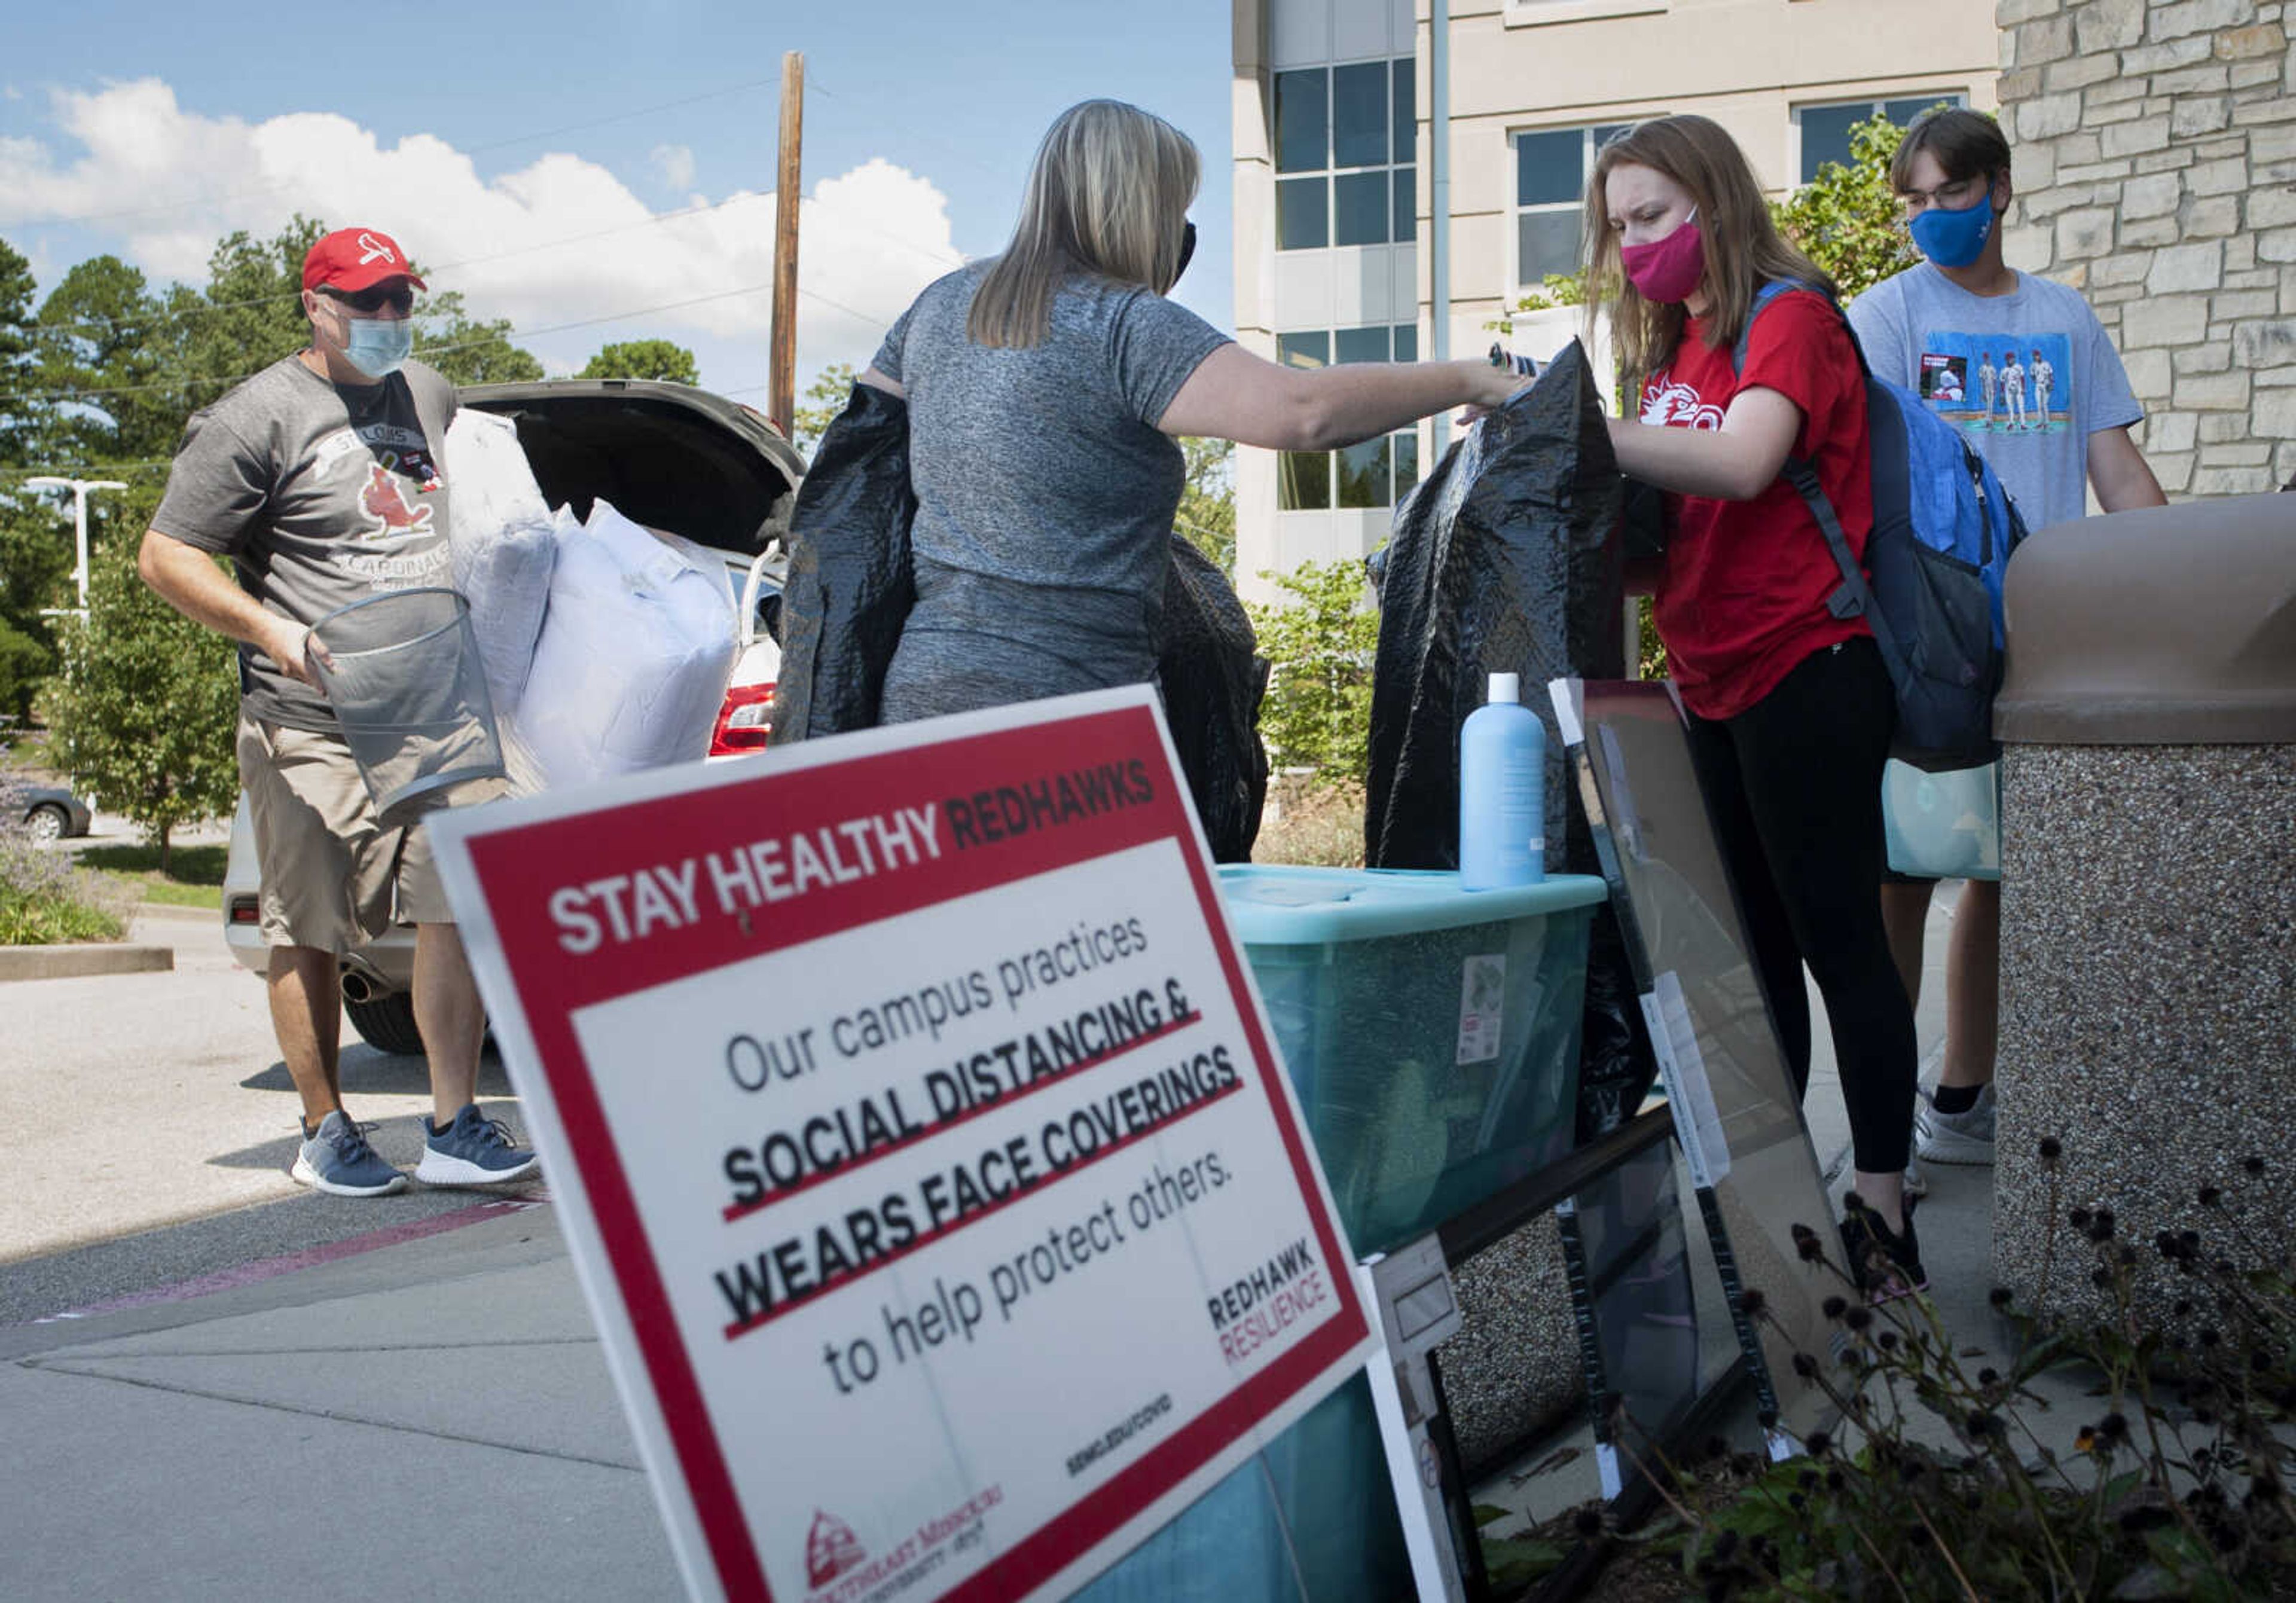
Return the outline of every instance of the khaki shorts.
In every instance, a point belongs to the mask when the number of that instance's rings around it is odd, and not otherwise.
[[[451,923],[454,918],[420,823],[384,830],[348,747],[340,735],[298,730],[242,716],[237,728],[236,750],[242,785],[248,795],[261,880],[260,926],[266,945],[312,947],[340,956],[395,924]],[[500,781],[474,781],[442,795],[439,806],[468,805],[502,793]]]

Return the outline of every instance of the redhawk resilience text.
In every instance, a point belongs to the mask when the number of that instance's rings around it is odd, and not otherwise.
[[[1144,760],[1134,758],[976,791],[969,796],[948,797],[940,805],[955,846],[961,850],[982,846],[1037,830],[1064,825],[1114,810],[1150,804],[1157,798],[1156,786]]]

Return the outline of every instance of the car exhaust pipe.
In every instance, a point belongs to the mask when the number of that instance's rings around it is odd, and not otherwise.
[[[348,956],[343,960],[340,978],[342,994],[348,1002],[363,1004],[393,994],[398,988],[363,959]]]

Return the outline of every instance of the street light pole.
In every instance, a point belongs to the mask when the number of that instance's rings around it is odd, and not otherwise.
[[[91,490],[128,488],[123,481],[91,480],[49,476],[34,476],[23,480],[27,487],[71,489],[74,498],[76,566],[75,576],[78,598],[77,614],[84,624],[88,618],[89,549],[87,528],[87,495]],[[45,609],[43,615],[55,616],[67,609]]]

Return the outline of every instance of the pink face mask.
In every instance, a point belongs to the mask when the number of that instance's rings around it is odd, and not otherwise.
[[[1704,264],[1702,239],[1694,210],[1667,237],[1646,244],[1620,246],[1621,265],[1628,279],[1645,299],[1657,303],[1677,303],[1687,299],[1696,290],[1702,277]]]

